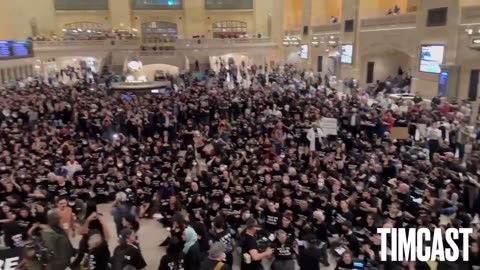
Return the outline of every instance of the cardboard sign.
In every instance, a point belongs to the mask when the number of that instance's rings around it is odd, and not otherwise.
[[[404,140],[408,139],[409,135],[408,134],[408,128],[406,127],[393,127],[391,130],[390,138],[400,140]]]
[[[335,118],[327,118],[323,117],[320,122],[320,126],[325,134],[328,135],[337,135],[338,133],[338,120]]]
[[[427,125],[425,124],[418,124],[416,125],[420,136],[420,138],[425,138],[427,134]]]

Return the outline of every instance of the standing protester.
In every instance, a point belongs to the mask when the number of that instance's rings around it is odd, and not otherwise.
[[[134,269],[138,270],[145,269],[147,265],[139,248],[137,241],[137,237],[134,231],[127,229],[123,229],[120,234],[119,239],[119,245],[115,249],[113,253],[112,260],[112,270],[122,270],[126,268],[129,269]]]
[[[70,264],[70,259],[73,254],[73,249],[66,231],[61,227],[61,222],[60,217],[55,211],[50,211],[48,214],[48,225],[42,232],[42,238],[45,243],[45,247],[48,252],[50,257],[47,266],[47,270],[63,270],[67,268]]]
[[[257,224],[256,220],[252,218],[248,218],[246,222],[246,227],[243,233],[242,245],[241,247],[242,255],[241,270],[263,270],[262,262],[263,259],[272,256],[273,252],[273,249],[269,247],[263,252],[259,251],[256,238]]]

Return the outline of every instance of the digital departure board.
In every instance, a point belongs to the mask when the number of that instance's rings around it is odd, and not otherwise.
[[[33,57],[33,53],[32,44],[31,42],[21,41],[0,41],[0,60],[6,60],[11,59],[24,58]]]

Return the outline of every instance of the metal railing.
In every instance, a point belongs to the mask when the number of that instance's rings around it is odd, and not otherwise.
[[[329,33],[340,32],[341,28],[341,25],[337,23],[338,24],[329,24],[312,26],[311,28],[311,32],[314,34],[323,33]]]
[[[476,23],[480,22],[480,5],[476,5],[478,6],[467,6],[462,8],[461,11],[461,22],[464,23]]]
[[[217,39],[213,39],[199,38],[197,39],[178,39],[175,43],[175,48],[185,48],[192,47],[196,48],[201,47],[229,46],[236,45],[244,45],[265,44],[273,41],[269,38],[247,38]]]
[[[273,42],[270,38],[245,38],[217,39],[200,38],[196,39],[179,39],[171,43],[142,43],[140,39],[124,40],[117,39],[95,40],[63,40],[41,41],[33,41],[34,49],[38,49],[42,50],[51,49],[53,50],[59,48],[65,49],[69,47],[76,48],[80,47],[83,48],[91,48],[96,47],[116,49],[141,50],[142,45],[146,50],[150,50],[153,47],[171,47],[183,49],[192,48],[202,48],[223,47],[240,46],[245,45],[268,44]]]
[[[409,14],[397,15],[392,15],[383,17],[375,18],[362,19],[360,25],[362,29],[367,29],[381,27],[385,27],[408,26],[414,26],[416,23],[416,13],[407,13]]]

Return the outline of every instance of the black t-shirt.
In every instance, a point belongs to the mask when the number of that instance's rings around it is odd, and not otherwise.
[[[253,236],[246,234],[245,233],[241,249],[242,247],[242,255],[246,253],[250,255],[249,251],[252,250],[258,250],[258,248],[256,240]],[[241,269],[244,270],[254,270],[261,269],[261,261],[255,261],[252,259],[250,264],[246,264],[242,257]]]
[[[110,260],[110,251],[109,251],[107,243],[104,241],[101,245],[96,248],[95,248],[88,253],[88,269],[91,270],[99,270],[108,269],[108,264]]]
[[[343,261],[339,261],[335,269],[336,270],[354,270],[355,268],[353,264],[353,262],[349,264],[344,263]]]
[[[65,182],[64,185],[60,186],[59,184],[56,184],[55,191],[55,195],[59,197],[68,197],[71,193],[72,195],[72,188],[73,190],[72,183],[70,182]]]
[[[180,253],[179,257],[174,257],[168,254],[164,255],[161,259],[160,264],[158,268],[158,270],[183,270],[184,268],[184,258],[183,253]]]
[[[275,260],[292,260],[294,257],[294,251],[292,247],[292,246],[285,244],[283,245],[279,243],[281,242],[274,242],[273,249],[274,247],[274,252]]]
[[[125,267],[125,266],[130,265],[136,268],[137,269],[142,269],[146,267],[147,265],[140,251],[137,247],[130,245],[126,248],[126,250],[124,254],[123,262],[122,266]]]
[[[270,232],[277,230],[280,217],[279,213],[277,212],[273,212],[268,209],[267,208],[264,212],[265,222],[265,229]]]
[[[107,196],[109,192],[109,188],[107,183],[103,182],[105,183],[95,183],[93,186],[93,190],[97,197],[98,196]]]

